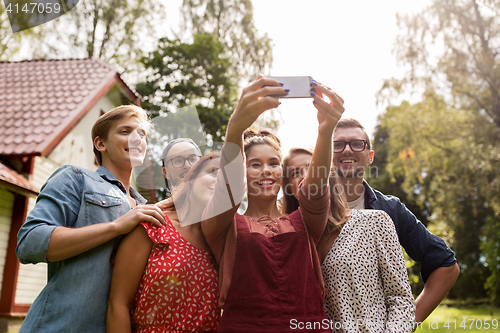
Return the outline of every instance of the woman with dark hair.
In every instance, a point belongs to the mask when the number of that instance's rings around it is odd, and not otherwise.
[[[313,148],[301,147],[294,147],[289,150],[288,154],[283,160],[283,194],[281,212],[285,214],[289,214],[298,209],[299,205],[298,198],[299,185],[305,177],[310,165],[314,150]],[[349,218],[350,212],[347,206],[345,197],[342,192],[342,189],[336,180],[338,176],[332,172],[329,178],[329,184],[331,192],[335,195],[330,195],[330,207],[328,219],[331,223],[327,224],[327,231],[335,232],[341,229],[341,225]]]
[[[318,134],[317,147],[324,153],[315,153],[312,158],[311,165],[325,171],[321,173],[308,173],[299,191],[300,209],[288,215],[281,214],[277,207],[277,196],[281,186],[282,174],[280,141],[268,131],[247,130],[262,112],[280,105],[277,95],[283,95],[287,93],[277,81],[261,77],[244,90],[239,102],[228,124],[226,139],[221,158],[221,171],[218,176],[215,193],[203,215],[202,229],[220,267],[220,295],[219,304],[224,309],[219,325],[219,332],[286,332],[304,329],[309,332],[332,332],[324,310],[322,295],[323,285],[316,248],[326,224],[329,204],[328,178],[331,160],[333,128],[343,112],[343,100],[327,87],[317,84],[311,95],[318,113]],[[239,194],[245,186],[246,179],[248,206],[243,216],[237,213],[238,204],[222,214],[212,213],[223,203],[224,191],[232,195],[235,203],[240,202]],[[323,100],[323,94],[327,95],[330,102]]]
[[[200,223],[202,211],[213,194],[220,155],[218,152],[212,152],[199,160],[185,176],[172,201],[160,206],[165,214],[167,222],[162,228],[158,228],[149,223],[142,223],[123,239],[116,256],[108,305],[107,326],[108,332],[131,332],[133,327],[133,332],[216,332],[220,312],[217,307],[218,291],[218,278],[210,250],[201,231]]]
[[[411,332],[413,328],[414,312],[414,302],[409,283],[403,256],[392,220],[385,212],[376,210],[349,210],[342,187],[338,182],[336,173],[332,172],[330,177],[331,199],[327,225],[317,248],[325,286],[325,309],[334,332]],[[289,213],[298,207],[298,187],[310,167],[314,150],[305,148],[292,148],[283,163],[284,173],[284,191],[282,213]]]

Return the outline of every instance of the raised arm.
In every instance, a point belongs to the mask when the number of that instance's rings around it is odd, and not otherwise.
[[[415,316],[415,305],[408,278],[403,255],[392,220],[384,211],[373,211],[374,226],[376,231],[375,234],[375,242],[381,280],[383,285],[384,296],[387,313],[387,326],[391,332],[411,332],[413,328],[413,323]]]
[[[310,93],[314,100],[314,105],[318,111],[317,115],[318,121],[318,135],[315,148],[307,174],[301,187],[302,196],[299,196],[301,210],[309,210],[309,207],[326,208],[324,213],[315,209],[311,213],[319,216],[328,215],[329,200],[325,201],[325,186],[328,186],[332,157],[332,149],[333,131],[344,110],[343,104],[344,100],[329,88],[319,83],[315,87],[316,93]],[[320,239],[326,224],[326,218],[304,218],[304,221],[309,229],[314,240],[318,243]],[[326,96],[330,101],[326,101],[322,96]],[[320,200],[319,204],[313,201]],[[306,203],[304,199],[311,202]]]
[[[315,147],[310,166],[307,173],[304,183],[309,192],[319,192],[318,189],[322,189],[328,182],[332,158],[332,149],[333,131],[344,110],[343,104],[344,100],[329,88],[319,83],[315,87],[316,93],[312,92],[311,95],[314,99],[313,103],[318,111],[317,115],[318,121],[318,135]],[[329,103],[322,98],[325,96],[331,101]]]
[[[204,211],[202,218],[202,230],[217,260],[222,249],[225,238],[245,191],[245,172],[243,144],[243,132],[265,111],[277,107],[280,103],[278,99],[269,95],[286,95],[286,91],[276,80],[259,77],[257,80],[244,89],[237,106],[228,123],[225,141],[220,162],[220,167],[214,195]]]
[[[118,249],[113,270],[107,315],[107,333],[124,333],[131,332],[130,308],[139,287],[153,244],[147,233],[146,229],[142,225],[138,225],[131,233],[124,237]]]

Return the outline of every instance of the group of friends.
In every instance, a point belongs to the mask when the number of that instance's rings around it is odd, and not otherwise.
[[[19,232],[16,253],[21,263],[48,262],[48,282],[30,308],[19,332],[232,332],[412,332],[434,310],[456,281],[459,271],[454,255],[442,239],[434,235],[396,198],[372,189],[364,179],[365,170],[375,157],[370,140],[359,120],[341,118],[344,109],[342,98],[326,86],[315,81],[311,95],[318,119],[318,136],[315,148],[293,147],[284,158],[279,139],[269,131],[249,129],[261,113],[279,106],[279,97],[288,94],[280,83],[272,79],[260,77],[244,90],[229,121],[222,149],[204,155],[192,140],[182,138],[169,142],[162,155],[163,172],[172,196],[156,205],[149,204],[131,185],[132,169],[144,162],[150,125],[144,110],[132,105],[118,107],[102,115],[92,127],[93,150],[99,167],[96,172],[69,165],[61,167],[44,183],[34,207]],[[415,301],[410,287],[401,246],[411,258],[420,263],[425,287]],[[246,211],[241,215],[238,211],[245,194],[248,200]]]

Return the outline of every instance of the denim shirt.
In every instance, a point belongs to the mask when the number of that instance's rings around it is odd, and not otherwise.
[[[125,187],[106,168],[101,167],[95,172],[74,166],[62,166],[55,171],[43,186],[37,199],[37,203],[28,216],[25,223],[19,231],[16,252],[20,262],[24,264],[30,263],[47,262],[46,253],[52,232],[57,226],[76,228],[114,221],[131,209]],[[71,258],[61,261],[48,263],[48,282],[31,306],[21,328],[19,333],[28,332],[64,332],[93,333],[106,332],[106,315],[112,271],[111,259],[113,252],[121,237],[117,237],[93,249]],[[145,204],[146,200],[130,187],[130,195],[140,204]]]
[[[425,284],[430,274],[437,268],[453,266],[456,262],[454,253],[446,244],[443,240],[430,232],[406,207],[397,197],[393,196],[385,195],[378,191],[371,188],[365,180],[363,182],[365,193],[365,208],[385,211],[391,218],[394,222],[399,241],[409,256],[415,261],[421,263],[421,275]]]

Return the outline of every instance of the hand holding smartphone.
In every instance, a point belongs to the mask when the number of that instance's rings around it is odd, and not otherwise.
[[[274,79],[283,84],[283,88],[290,90],[286,96],[281,95],[272,97],[285,98],[311,98],[310,92],[314,90],[312,83],[313,81],[312,77],[308,76],[269,76],[268,78]]]

